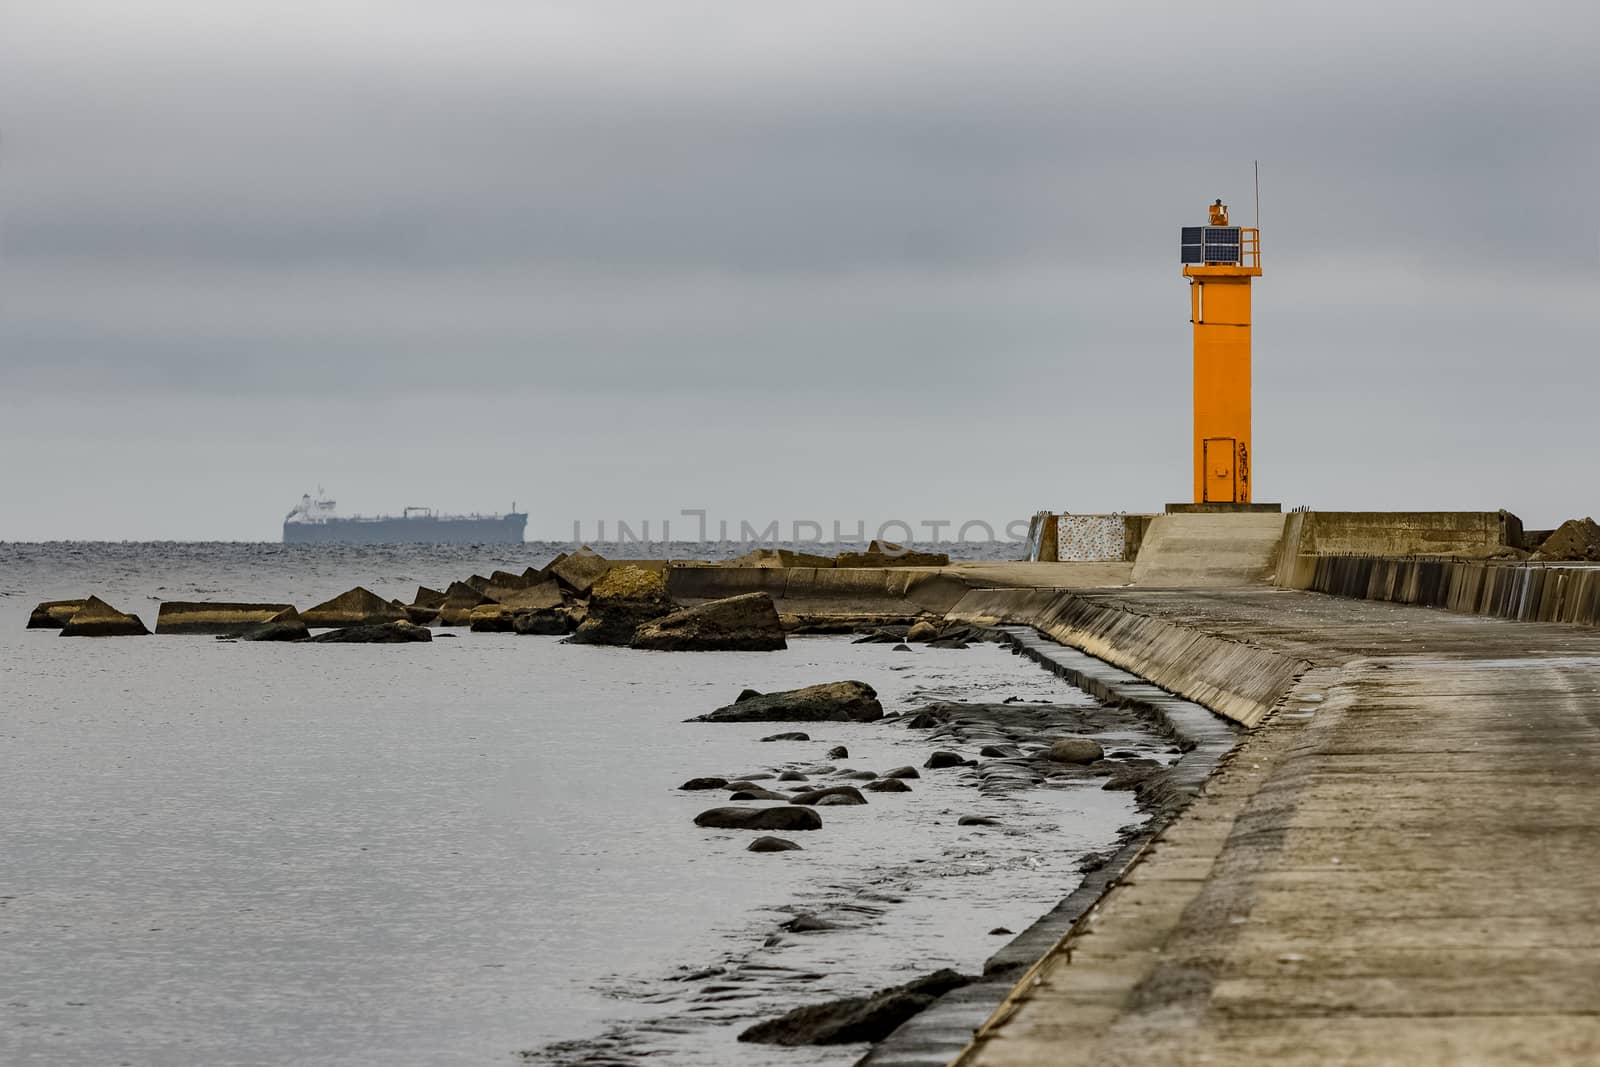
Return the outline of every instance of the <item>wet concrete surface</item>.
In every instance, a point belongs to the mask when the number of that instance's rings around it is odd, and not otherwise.
[[[1469,617],[1434,610],[1271,590],[1129,591],[1087,593],[1125,608],[1308,660],[1313,664],[1270,719],[1235,751],[1192,804],[1057,948],[1029,972],[959,1062],[968,1065],[1128,1063],[1219,1064],[1583,1063],[1600,1060],[1600,777],[1600,631]]]

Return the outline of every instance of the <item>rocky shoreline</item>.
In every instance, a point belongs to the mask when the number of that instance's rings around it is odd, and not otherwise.
[[[886,713],[869,685],[845,679],[781,692],[745,691],[690,721],[697,724],[760,722],[808,727],[774,732],[760,740],[786,746],[785,759],[759,761],[758,769],[706,768],[680,788],[715,800],[693,818],[708,833],[747,834],[751,862],[802,863],[813,839],[825,838],[837,818],[870,818],[874,806],[922,803],[930,779],[970,789],[975,799],[1004,802],[1035,790],[1096,788],[1133,794],[1141,820],[1124,828],[1114,846],[1082,857],[1083,885],[971,975],[944,970],[862,994],[824,999],[793,996],[788,1010],[753,1018],[730,1007],[783,971],[755,961],[680,977],[694,1022],[739,1026],[740,1040],[788,1045],[877,1042],[902,1043],[922,1014],[998,1002],[1019,971],[1048,948],[1041,931],[1069,926],[1166,819],[1182,806],[1219,756],[1216,743],[1197,757],[1181,759],[1198,742],[1149,703],[1090,686],[1103,703],[1090,707],[1017,701],[931,701]],[[383,599],[360,586],[302,612],[283,604],[165,602],[156,627],[159,634],[208,634],[228,640],[395,644],[432,641],[435,628],[558,637],[572,643],[620,646],[649,651],[763,651],[783,649],[796,634],[846,632],[893,655],[925,648],[957,650],[1000,638],[1029,653],[1012,635],[945,622],[933,611],[899,621],[782,615],[766,591],[681,606],[669,596],[661,571],[580,551],[517,575],[502,571],[449,583],[443,591],[421,586],[410,603]],[[95,598],[40,603],[28,626],[91,636],[147,633],[141,621]],[[775,948],[791,937],[819,937],[904,904],[905,896],[878,899],[865,889],[835,904],[843,918],[823,909],[798,910],[771,933],[762,948]],[[916,737],[923,759],[877,771],[851,763],[847,728],[863,724],[889,725]],[[637,1062],[644,1029],[623,1030],[613,1035],[525,1052],[528,1061],[567,1063]],[[1000,812],[974,808],[946,812],[951,829],[1008,838],[1025,832]],[[1134,746],[1110,740],[1131,734],[1151,738]],[[1044,666],[1079,684],[1079,680],[1034,654]],[[794,755],[791,744],[817,747]]]
[[[1023,701],[933,701],[884,713],[869,686],[847,681],[770,694],[745,693],[728,705],[689,721],[696,726],[727,722],[787,723],[806,727],[762,736],[757,743],[783,745],[783,757],[761,761],[755,769],[709,768],[677,787],[685,793],[723,799],[694,819],[701,827],[750,833],[747,851],[774,854],[754,862],[802,863],[813,837],[824,837],[837,813],[870,819],[873,805],[917,804],[932,782],[971,790],[968,810],[940,809],[953,832],[981,832],[1008,843],[1027,831],[993,809],[1033,791],[1093,788],[1131,792],[1141,819],[1123,828],[1113,848],[1080,856],[1077,869],[1091,880],[1137,848],[1186,798],[1168,780],[1194,745],[1171,721],[1133,700],[1083,705]],[[787,1011],[751,1018],[734,1007],[775,981],[794,982],[766,958],[791,942],[854,928],[906,898],[865,889],[823,907],[796,908],[746,961],[689,972],[676,979],[686,987],[676,998],[688,1003],[683,1012],[636,1028],[623,1027],[597,1038],[526,1051],[525,1060],[558,1064],[639,1062],[659,1051],[655,1043],[677,1026],[702,1026],[710,1004],[722,1026],[738,1026],[740,1041],[795,1046],[875,1043],[886,1040],[923,1012],[986,987],[996,1004],[1004,993],[992,990],[1014,967],[963,975],[947,969],[869,993],[821,1000],[796,995]],[[924,756],[914,764],[872,770],[852,760],[847,734],[855,723],[888,726],[913,738]],[[1004,634],[971,631],[967,640],[1004,638]],[[1009,937],[1013,931],[996,927],[990,936]]]

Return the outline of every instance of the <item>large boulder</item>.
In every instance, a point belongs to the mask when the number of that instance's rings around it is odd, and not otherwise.
[[[695,825],[707,828],[760,830],[767,831],[800,831],[819,830],[822,826],[822,818],[813,808],[796,806],[748,807],[730,807],[712,808],[695,817]]]
[[[407,617],[403,609],[362,587],[358,587],[301,613],[301,617],[309,628],[342,628],[379,625],[385,623],[406,621]]]
[[[393,644],[432,641],[431,630],[403,620],[398,620],[372,625],[341,628],[309,638],[312,643],[350,643]]]
[[[1053,743],[1046,753],[1048,759],[1055,762],[1067,764],[1090,764],[1104,758],[1104,751],[1099,743],[1089,738],[1066,738]]]
[[[874,689],[863,682],[850,680],[811,686],[795,690],[764,694],[747,689],[736,702],[689,721],[723,722],[787,722],[849,721],[868,722],[883,718],[883,709]]]
[[[487,594],[513,614],[536,611],[552,611],[562,608],[565,602],[559,583],[549,580],[529,584],[513,589],[500,586],[492,586]]]
[[[265,623],[247,630],[239,635],[240,639],[248,641],[296,641],[308,639],[311,635],[300,614],[294,608],[290,608]]]
[[[575,628],[570,615],[564,609],[527,611],[514,614],[512,618],[512,632],[523,635],[557,636],[571,633]]]
[[[474,632],[486,632],[509,633],[514,631],[514,618],[510,611],[501,604],[491,603],[474,608],[469,615],[469,627]]]
[[[561,556],[551,562],[546,569],[549,577],[553,577],[565,588],[579,596],[588,596],[595,585],[612,567],[611,562],[585,545],[575,553]]]
[[[161,634],[239,635],[265,624],[287,611],[294,612],[292,605],[280,604],[166,601],[160,605],[155,632]]]
[[[747,851],[765,853],[801,850],[801,846],[794,842],[773,836],[761,836],[751,841],[747,847]]]
[[[1541,543],[1530,559],[1538,561],[1600,561],[1600,525],[1592,518],[1567,520]]]
[[[440,626],[470,626],[472,612],[480,606],[495,603],[492,599],[466,582],[452,582],[445,592],[445,598],[438,611],[437,621]]]
[[[792,1046],[859,1043],[881,1041],[909,1019],[934,1003],[942,995],[972,983],[974,978],[946,969],[901,986],[885,989],[866,997],[853,997],[797,1008],[780,1017],[751,1026],[739,1034],[738,1041]]]
[[[517,590],[529,587],[535,581],[526,572],[519,574],[497,569],[489,575],[490,589]]]
[[[36,628],[61,630],[78,611],[82,610],[86,603],[83,599],[43,601],[32,610],[26,627],[32,629]]]
[[[408,621],[418,625],[431,625],[437,622],[440,612],[440,608],[419,604],[402,605]]]
[[[580,644],[629,645],[640,626],[671,613],[675,606],[667,593],[663,576],[656,572],[625,564],[607,571],[591,588],[586,618],[567,641]]]
[[[416,594],[413,599],[412,604],[418,607],[434,609],[436,611],[444,605],[446,598],[446,593],[419,585]]]
[[[755,592],[714,601],[676,611],[638,627],[631,644],[633,648],[664,651],[768,651],[785,649],[787,645],[779,616],[769,593]]]
[[[806,791],[793,795],[791,802],[797,805],[814,806],[828,798],[842,798],[847,802],[853,804],[867,804],[866,800],[858,788],[851,786],[836,786]]]
[[[99,598],[91,596],[84,603],[83,607],[72,616],[61,630],[61,636],[125,636],[146,635],[150,632],[137,616],[119,611]]]

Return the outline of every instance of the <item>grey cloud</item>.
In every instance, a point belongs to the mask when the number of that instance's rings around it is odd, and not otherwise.
[[[1056,415],[1062,444],[1113,438],[1130,417],[1166,418],[1159,445],[1122,446],[1119,464],[1071,475],[1102,500],[1185,446],[1188,309],[1174,249],[1176,229],[1221,194],[1249,221],[1251,158],[1263,159],[1265,276],[1258,289],[1258,419],[1302,471],[1321,472],[1321,447],[1293,439],[1295,425],[1381,410],[1343,444],[1351,471],[1317,473],[1306,487],[1331,496],[1372,489],[1354,470],[1400,458],[1416,472],[1451,424],[1429,404],[1523,440],[1566,430],[1503,410],[1508,378],[1529,373],[1592,390],[1594,284],[1600,279],[1600,153],[1591,112],[1600,14],[1570,4],[1460,5],[1443,21],[1431,5],[1216,5],[582,3],[185,4],[62,4],[29,6],[0,45],[0,386],[66,417],[88,397],[138,396],[150,411],[361,396],[408,402],[461,387],[562,397],[574,408],[656,396],[693,422],[753,404],[796,443],[822,407],[909,428],[954,413]],[[618,437],[605,447],[625,466],[641,445]]]

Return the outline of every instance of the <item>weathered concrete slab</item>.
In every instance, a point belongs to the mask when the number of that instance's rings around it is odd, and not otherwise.
[[[292,605],[282,604],[164,601],[157,612],[156,634],[238,635],[273,620],[278,615],[295,610]]]

